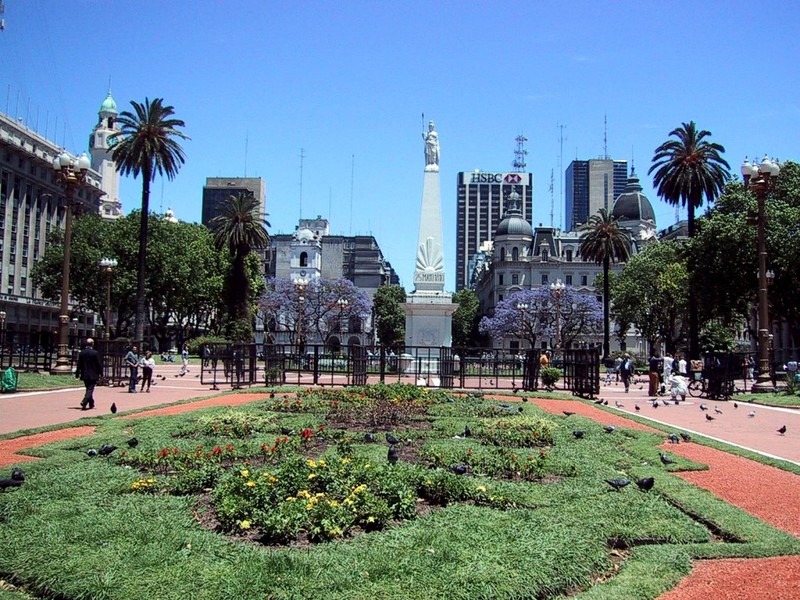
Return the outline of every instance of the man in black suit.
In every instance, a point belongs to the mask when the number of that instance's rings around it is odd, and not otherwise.
[[[99,354],[94,348],[94,340],[91,338],[87,338],[85,347],[80,353],[78,357],[75,377],[83,380],[86,389],[84,397],[81,403],[81,410],[93,409],[95,408],[93,392],[98,380],[102,374],[102,366]]]

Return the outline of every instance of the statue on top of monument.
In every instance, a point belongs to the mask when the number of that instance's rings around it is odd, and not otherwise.
[[[438,134],[435,130],[435,126],[433,121],[430,121],[428,125],[428,131],[421,133],[425,143],[426,170],[438,170],[439,160],[439,145]]]

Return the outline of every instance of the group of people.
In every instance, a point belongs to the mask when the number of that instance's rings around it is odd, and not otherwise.
[[[674,358],[667,353],[662,359],[657,352],[652,354],[648,362],[648,378],[649,384],[648,395],[654,397],[666,392],[667,387],[673,400],[680,396],[684,401],[688,390],[688,381],[687,360],[678,353]],[[623,383],[626,393],[629,392],[631,378],[635,372],[635,364],[630,354],[626,353],[616,359],[614,369],[618,377]]]
[[[93,394],[97,383],[104,373],[100,355],[94,347],[94,338],[87,338],[83,350],[79,353],[76,366],[75,378],[84,381],[85,393],[80,405],[82,410],[95,409],[95,404]],[[137,384],[141,381],[140,392],[150,392],[155,364],[152,352],[146,351],[144,355],[139,357],[137,345],[132,345],[124,357],[123,362],[129,371],[129,380],[128,393],[137,393]],[[188,351],[185,350],[184,367],[188,364]],[[141,368],[141,378],[138,373]]]

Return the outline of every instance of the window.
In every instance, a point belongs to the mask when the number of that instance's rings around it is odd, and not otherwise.
[[[541,283],[542,285],[546,285],[548,283],[549,279],[548,274],[542,274],[541,277]]]
[[[543,248],[541,252],[541,258],[542,262],[547,262],[548,260],[549,253],[547,249],[545,248]]]
[[[307,267],[308,265],[308,256],[306,252],[302,252],[300,256],[300,267]]]
[[[499,294],[498,297],[498,301],[502,302],[504,298],[503,294]]]
[[[512,260],[517,261],[519,257],[519,252],[517,247],[516,246],[512,248]]]
[[[581,286],[585,286],[588,285],[588,276],[586,275],[581,275],[580,280],[580,284]]]
[[[519,283],[519,275],[515,273],[513,274],[512,275],[512,285],[518,285]]]
[[[498,277],[498,285],[503,285],[504,283],[504,276],[503,274],[499,274]]]
[[[505,261],[506,254],[505,249],[505,247],[501,247],[500,252],[500,261]]]
[[[568,285],[573,285],[573,278],[571,274],[569,274],[565,276],[565,284]]]
[[[571,248],[567,248],[566,251],[566,261],[569,262],[573,262],[573,252]]]

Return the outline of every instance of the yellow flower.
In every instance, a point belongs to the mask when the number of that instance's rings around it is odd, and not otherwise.
[[[250,475],[249,470],[245,469],[241,471],[240,470],[240,475],[245,478],[248,478]]]
[[[302,490],[297,493],[297,497],[300,498],[306,498],[310,497],[310,494],[308,490]]]
[[[293,502],[297,500],[297,498],[290,496],[286,498],[286,502]]]
[[[307,477],[308,477],[309,480],[311,480],[317,477],[316,473],[309,473]]]
[[[367,522],[370,523],[371,523],[375,522],[375,518],[374,516],[370,516],[367,518]]]
[[[482,485],[480,485],[476,487],[476,490],[481,493],[486,492],[486,487]]]
[[[251,526],[251,522],[248,520],[242,520],[244,521],[240,521],[239,525],[241,529],[249,529]]]
[[[351,462],[351,459],[346,457],[344,457],[340,459],[340,461],[342,464],[346,464]]]
[[[308,459],[307,462],[307,466],[310,468],[316,468],[317,465],[315,461],[311,459]]]
[[[256,486],[256,482],[252,480],[250,480],[246,482],[246,486],[249,487],[254,487]]]

